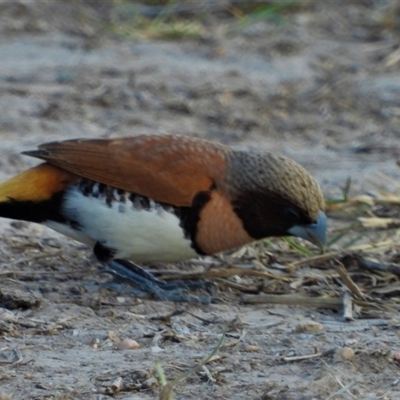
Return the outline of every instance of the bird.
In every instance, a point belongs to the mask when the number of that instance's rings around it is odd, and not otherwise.
[[[168,284],[158,279],[136,263],[175,262],[201,256],[217,254],[267,237],[296,236],[323,247],[326,243],[327,219],[324,210],[324,198],[320,187],[314,178],[294,160],[275,153],[257,150],[239,150],[216,142],[187,136],[152,134],[108,139],[76,139],[50,142],[39,145],[37,149],[21,153],[40,159],[42,163],[19,174],[0,184],[0,217],[39,223],[89,246],[98,260],[104,263],[117,275],[133,282],[141,289],[159,299],[186,302],[186,297],[176,292],[179,285]]]

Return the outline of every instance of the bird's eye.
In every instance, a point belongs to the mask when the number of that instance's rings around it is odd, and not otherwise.
[[[299,210],[293,207],[287,207],[284,212],[285,218],[293,223],[294,223],[298,222],[301,218],[301,214]]]

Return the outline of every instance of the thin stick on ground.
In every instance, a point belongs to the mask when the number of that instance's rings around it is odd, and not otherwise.
[[[348,391],[355,386],[358,385],[359,382],[355,381],[354,382],[350,382],[350,383],[344,386],[339,390],[328,397],[326,400],[331,400],[339,396]],[[349,392],[350,395],[354,398],[355,398],[354,395],[353,395]]]
[[[346,321],[354,321],[353,312],[352,297],[349,291],[347,289],[344,293],[343,298],[343,307],[344,311],[343,312],[343,316]]]
[[[336,260],[338,264],[337,271],[342,281],[351,292],[353,295],[360,299],[365,300],[365,296],[364,295],[360,289],[355,283],[350,276],[344,266],[340,261]]]
[[[216,346],[210,354],[197,365],[191,368],[176,378],[171,382],[167,383],[166,377],[160,364],[158,360],[155,363],[155,368],[160,382],[163,387],[159,395],[159,400],[174,400],[173,389],[176,384],[185,379],[197,371],[203,368],[214,356],[220,348],[226,335],[229,325],[227,325],[224,330]]]
[[[316,352],[316,353],[305,355],[284,357],[281,359],[287,362],[293,362],[298,361],[307,360],[319,357],[323,354],[320,352]]]

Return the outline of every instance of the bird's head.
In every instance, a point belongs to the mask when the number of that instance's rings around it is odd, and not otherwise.
[[[283,156],[270,153],[233,151],[228,157],[227,182],[226,190],[231,198],[236,213],[240,217],[247,232],[253,239],[259,239],[271,236],[298,236],[322,247],[326,245],[327,220],[324,211],[324,199],[320,187],[313,177],[302,167],[294,161]]]

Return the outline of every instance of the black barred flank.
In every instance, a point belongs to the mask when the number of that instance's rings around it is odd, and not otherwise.
[[[134,193],[126,192],[126,191],[102,184],[87,179],[83,179],[78,183],[78,188],[84,196],[97,198],[104,201],[111,208],[115,202],[126,204],[128,200],[136,211],[151,211],[159,209],[175,214],[180,220],[180,225],[183,230],[185,238],[191,241],[193,249],[198,253],[203,255],[205,254],[196,243],[197,227],[201,210],[210,199],[210,192],[200,192],[195,196],[191,207],[184,207],[174,206],[166,203],[156,202],[144,196]],[[100,257],[104,253],[100,251]],[[120,212],[123,212],[123,207]]]
[[[129,193],[129,199],[134,206],[134,208],[138,210],[142,210],[149,211],[151,207],[150,206],[150,202],[149,198],[133,193]]]

